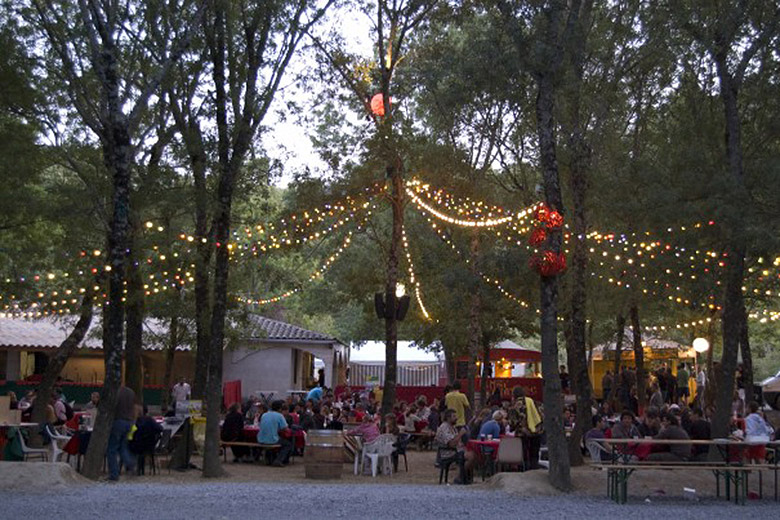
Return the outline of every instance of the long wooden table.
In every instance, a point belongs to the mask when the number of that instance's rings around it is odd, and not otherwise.
[[[774,499],[778,502],[778,452],[780,452],[780,441],[764,442],[749,442],[726,439],[702,440],[681,440],[646,438],[634,439],[599,439],[604,445],[611,449],[609,462],[594,465],[608,470],[608,496],[618,503],[625,503],[627,499],[627,482],[633,472],[640,469],[701,470],[711,470],[716,478],[716,495],[720,498],[720,478],[724,477],[726,499],[731,500],[731,484],[734,483],[734,498],[736,504],[744,504],[747,496],[748,476],[751,471],[757,471],[759,475],[759,484],[762,494],[763,490],[762,470],[768,470],[774,472]],[[641,445],[694,446],[715,446],[718,456],[706,461],[635,461],[636,447]],[[744,462],[744,450],[756,446],[765,446],[776,451],[772,464],[752,464]]]

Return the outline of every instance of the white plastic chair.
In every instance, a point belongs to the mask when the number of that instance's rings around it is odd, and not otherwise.
[[[47,461],[48,459],[49,450],[45,448],[31,448],[27,446],[24,437],[23,432],[19,430],[18,436],[22,450],[24,460],[28,460],[28,457],[32,456],[39,457],[44,461]]]
[[[607,449],[602,443],[595,439],[588,439],[586,442],[586,446],[589,452],[591,458],[591,462],[596,463],[601,463],[602,459],[601,454],[604,453],[611,455],[610,450]]]
[[[45,427],[49,436],[51,440],[51,452],[52,450],[51,461],[53,462],[57,462],[59,457],[64,453],[58,442],[62,442],[62,446],[63,448],[72,437],[64,435],[58,433],[56,429],[47,424]]]
[[[393,445],[396,441],[396,436],[389,434],[383,434],[374,441],[364,445],[361,454],[361,466],[365,472],[366,466],[366,462],[370,460],[372,477],[376,477],[378,473],[380,463],[382,463],[382,473],[392,474],[392,463],[391,456],[394,449]]]

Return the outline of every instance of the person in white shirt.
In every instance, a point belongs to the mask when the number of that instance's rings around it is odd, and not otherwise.
[[[701,403],[703,399],[705,390],[707,383],[707,376],[704,367],[701,367],[697,375],[696,380],[696,397]]]
[[[176,403],[185,401],[189,400],[191,392],[191,386],[186,382],[186,378],[182,377],[176,385],[172,389],[171,394],[173,399],[174,405],[174,411],[176,408]]]

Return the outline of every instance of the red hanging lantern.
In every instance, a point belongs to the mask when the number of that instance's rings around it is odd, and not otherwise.
[[[563,224],[564,218],[557,210],[547,211],[545,222],[548,228],[552,230],[560,228]]]
[[[528,241],[531,246],[538,246],[545,242],[547,238],[547,232],[542,228],[538,228],[533,231],[529,237]]]
[[[542,202],[538,207],[535,212],[535,216],[536,220],[542,223],[545,223],[547,219],[547,215],[550,209]]]
[[[566,270],[566,256],[562,253],[556,253],[552,251],[545,251],[540,254],[534,255],[529,259],[529,267],[533,269],[543,276],[548,277],[556,276]]]
[[[371,107],[371,110],[373,114],[380,117],[384,117],[385,113],[384,101],[382,93],[376,93],[372,98],[370,103]]]

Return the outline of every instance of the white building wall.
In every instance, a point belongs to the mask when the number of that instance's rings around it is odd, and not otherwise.
[[[260,390],[264,393],[273,392],[279,397],[286,397],[288,390],[295,389],[292,382],[293,361],[292,357],[293,349],[286,347],[272,347],[258,350],[254,349],[240,348],[233,350],[225,350],[223,358],[223,381],[242,380],[242,393],[244,397],[255,394]]]

